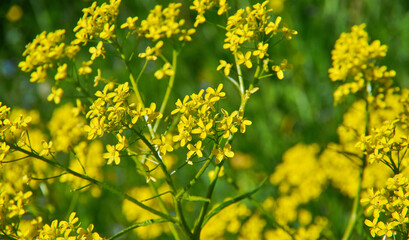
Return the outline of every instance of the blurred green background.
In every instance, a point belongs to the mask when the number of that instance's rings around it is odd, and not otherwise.
[[[284,151],[299,142],[317,143],[324,148],[327,143],[337,141],[336,129],[342,119],[342,113],[348,108],[347,104],[334,107],[332,93],[337,85],[328,79],[328,70],[331,65],[331,51],[336,40],[342,32],[349,31],[352,25],[366,23],[369,36],[373,40],[377,39],[389,46],[387,57],[381,62],[397,72],[396,85],[409,88],[409,1],[403,0],[388,1],[384,0],[271,0],[271,5],[289,26],[299,32],[291,41],[285,41],[276,46],[270,54],[277,63],[286,57],[293,66],[293,70],[286,71],[284,81],[265,79],[260,82],[260,90],[248,103],[246,116],[254,123],[246,133],[234,141],[235,151],[249,154],[256,162],[249,171],[271,173],[279,162]],[[82,14],[81,9],[90,5],[91,1],[69,0],[1,0],[0,5],[0,101],[12,107],[17,106],[28,109],[39,108],[45,121],[50,118],[54,105],[46,101],[49,86],[42,84],[33,84],[29,82],[29,76],[18,69],[17,64],[21,61],[25,45],[44,30],[51,31],[62,28],[67,29],[67,38],[71,39],[73,28]],[[223,82],[228,93],[234,91],[233,86],[224,79],[223,75],[215,70],[219,59],[223,59],[228,54],[223,48],[224,31],[209,24],[200,26],[191,44],[182,51],[173,95],[170,104],[187,94],[195,93],[201,88]],[[129,16],[140,16],[140,19],[147,15],[148,10],[157,4],[167,5],[168,1],[138,0],[123,0],[118,19],[120,24]],[[153,93],[164,90],[164,82],[152,84],[153,79],[142,80],[142,92],[151,93],[144,96],[149,100],[159,102],[160,96]],[[348,209],[349,200],[333,193],[334,208],[344,201]],[[183,13],[189,26],[195,17],[187,8]],[[238,1],[228,1],[240,7],[256,3],[257,1]],[[117,60],[112,60],[111,64],[113,73],[123,67]],[[98,214],[97,207],[114,200],[103,197],[103,202],[88,211]],[[87,219],[98,225],[98,221],[105,222],[95,214],[95,219]],[[238,100],[231,96],[229,103],[238,105]],[[11,6],[18,6],[10,16]],[[267,189],[261,197],[271,193]],[[214,13],[210,13],[208,20],[211,21]],[[202,40],[196,42],[195,38]]]

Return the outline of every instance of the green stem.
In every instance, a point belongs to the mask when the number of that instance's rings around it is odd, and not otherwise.
[[[199,170],[194,177],[194,178],[190,180],[188,184],[181,190],[176,194],[175,198],[179,199],[180,197],[192,187],[205,171],[212,161],[213,155],[214,154],[211,154]]]
[[[243,99],[244,95],[244,84],[242,75],[241,68],[239,64],[237,64],[238,59],[237,58],[237,53],[234,54],[236,68],[237,70],[239,83],[241,99]]]
[[[162,170],[165,175],[165,178],[167,183],[171,189],[172,195],[174,196],[174,200],[175,208],[177,215],[177,217],[180,221],[180,226],[186,235],[191,236],[191,233],[184,216],[180,202],[181,200],[175,196],[177,191],[175,187],[169,172],[161,157],[159,155],[154,146],[150,143],[148,139],[145,138],[145,136],[134,129],[134,131],[140,138],[151,151],[154,157],[157,159]]]
[[[134,92],[138,102],[142,104],[142,110],[145,110],[145,106],[139,90],[137,84],[147,64],[147,60],[145,63],[143,67],[143,68],[139,74],[138,79],[137,77],[136,81],[130,67],[129,62],[126,57],[122,49],[117,40],[115,38],[111,41],[109,41],[116,49],[120,55],[120,56],[124,63],[128,72],[129,72],[129,78]],[[151,137],[155,137],[154,131],[153,130],[152,125],[147,123],[147,124]]]
[[[175,50],[173,50],[172,57],[172,69],[174,70],[174,74],[171,76],[170,77],[168,84],[163,101],[162,102],[159,112],[162,114],[163,114],[168,102],[169,97],[171,92],[173,88],[176,72],[177,64],[177,60],[178,52]],[[153,129],[155,133],[158,128],[161,120],[160,118],[158,119],[157,119],[153,128]]]
[[[107,239],[109,240],[112,240],[117,238],[136,228],[149,225],[155,223],[169,222],[169,220],[165,219],[151,219],[149,220],[145,220],[147,221],[137,223],[130,226],[122,230],[116,234]]]
[[[362,166],[360,169],[357,194],[355,197],[349,221],[346,229],[344,234],[342,238],[342,240],[348,240],[350,237],[354,228],[355,228],[356,222],[358,217],[358,213],[360,205],[360,196],[362,188],[362,183],[364,171],[364,167]]]
[[[138,75],[136,81],[135,79],[135,83],[132,84],[136,86],[138,85],[136,84],[138,84],[141,77],[146,68],[148,61],[149,60],[145,60],[144,64],[141,70]]]
[[[194,239],[198,239],[200,238],[200,234],[202,227],[203,222],[207,213],[210,202],[204,202],[204,203],[201,209],[198,219],[195,224],[193,232],[193,235]],[[206,198],[211,199],[215,186],[217,182],[220,171],[223,164],[223,161],[217,165],[215,169],[215,173],[214,180],[213,178],[209,187],[206,195]]]
[[[352,209],[349,221],[348,222],[347,227],[342,238],[342,240],[348,240],[350,237],[354,228],[355,228],[358,217],[358,214],[360,206],[360,196],[361,194],[363,177],[365,168],[367,164],[367,160],[365,156],[364,156],[360,159],[362,159],[362,163],[359,170],[359,176],[357,193],[354,200]],[[369,114],[369,104],[366,97],[364,97],[366,106],[365,107],[365,131],[364,135],[367,136],[369,132],[370,115]]]
[[[165,214],[170,215],[168,210],[158,192],[158,190],[156,186],[154,185],[153,181],[149,181],[148,184],[150,188],[153,192],[156,197],[155,197],[158,201],[159,205],[161,209]],[[170,223],[168,224],[172,233],[172,234],[176,240],[180,240],[181,239],[178,232],[173,223]],[[145,179],[148,179],[148,177],[143,165],[142,164],[138,159],[133,157],[134,161],[141,170],[142,174],[144,175]],[[128,151],[129,152],[133,153],[132,152],[129,148]]]

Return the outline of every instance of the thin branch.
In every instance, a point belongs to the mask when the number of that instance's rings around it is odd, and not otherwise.
[[[154,214],[175,223],[178,222],[175,218],[165,214],[144,204],[132,197],[124,193],[112,186],[105,182],[102,182],[90,177],[72,170],[69,168],[64,166],[57,162],[48,159],[42,156],[37,155],[27,150],[13,144],[5,143],[13,149],[19,151],[37,159],[47,163],[55,167],[63,170],[70,174],[78,177],[88,181],[101,187],[125,199]]]
[[[167,219],[150,219],[143,222],[140,222],[132,225],[122,230],[116,234],[107,239],[109,240],[112,240],[117,238],[136,228],[140,227],[145,226],[156,223],[169,222],[169,220]]]

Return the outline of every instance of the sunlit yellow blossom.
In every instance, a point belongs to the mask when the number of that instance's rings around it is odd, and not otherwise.
[[[97,57],[102,56],[104,58],[105,58],[105,54],[104,56],[105,50],[103,46],[103,42],[101,41],[99,41],[96,47],[91,47],[89,50],[90,53],[92,54],[91,59],[91,60],[95,60]]]
[[[174,70],[171,65],[170,63],[165,63],[163,67],[155,72],[154,75],[156,78],[160,80],[166,76],[171,76],[175,74]]]
[[[281,80],[284,78],[284,70],[291,69],[292,67],[291,65],[287,64],[287,59],[283,59],[281,63],[279,64],[281,65],[276,65],[272,66],[272,70],[276,72],[277,76],[278,79]]]
[[[135,30],[136,28],[135,22],[138,20],[138,17],[128,17],[126,21],[126,23],[122,24],[120,28],[122,29],[127,28],[130,30]]]
[[[108,152],[103,154],[103,157],[107,159],[108,159],[107,162],[108,165],[112,164],[114,161],[117,166],[120,162],[119,152],[115,149],[115,146],[109,145],[106,146]]]
[[[31,75],[30,82],[38,82],[40,83],[45,81],[47,76],[47,74],[46,69],[42,66],[40,66],[36,68],[36,71],[32,72]]]
[[[171,3],[165,8],[160,5],[156,5],[150,12],[146,19],[142,20],[138,33],[144,37],[154,39],[152,40],[157,41],[162,38],[170,38],[174,35],[177,35],[181,33],[181,28],[184,24],[184,19],[178,20],[180,11],[181,3]]]
[[[52,154],[51,151],[51,147],[52,149],[53,145],[52,141],[49,141],[48,143],[45,141],[42,142],[43,147],[42,151],[38,154],[41,156],[48,156]]]
[[[191,36],[197,31],[193,28],[187,30],[186,29],[182,29],[181,31],[181,35],[178,40],[181,41],[185,41],[189,42],[192,41],[192,37]]]
[[[292,39],[293,35],[297,35],[298,33],[297,31],[290,29],[285,25],[279,30],[283,33],[283,34],[287,40],[288,40]]]
[[[92,68],[90,67],[93,63],[93,61],[92,60],[85,62],[84,60],[81,64],[81,67],[79,68],[78,73],[80,75],[86,75],[91,73],[92,72]]]
[[[76,39],[73,42],[74,45],[82,43],[85,45],[88,41],[93,39],[99,37],[106,40],[110,39],[113,35],[113,30],[114,32],[116,18],[119,12],[119,6],[121,2],[120,0],[112,0],[103,4],[98,7],[96,1],[88,8],[83,9],[83,15],[79,21],[74,29]]]
[[[161,53],[161,48],[163,45],[163,41],[158,41],[155,46],[155,47],[152,48],[148,46],[146,49],[144,53],[139,53],[138,57],[142,58],[146,58],[146,60],[157,60],[157,58]]]
[[[167,152],[171,152],[175,149],[172,146],[173,141],[168,141],[165,135],[162,134],[160,137],[161,138],[156,138],[152,140],[152,143],[158,147],[160,152],[161,156],[163,156],[167,154]]]
[[[230,75],[230,71],[233,65],[232,64],[228,64],[225,60],[219,60],[219,64],[220,63],[216,70],[218,71],[224,68],[224,74],[225,76],[229,76]]]
[[[59,104],[61,101],[62,96],[64,92],[63,89],[55,87],[54,85],[51,90],[52,90],[52,91],[47,98],[47,100],[51,102],[52,101],[56,102],[55,103],[55,104]]]
[[[0,164],[1,162],[5,157],[8,153],[10,149],[10,146],[6,145],[6,143],[4,142],[0,144]]]
[[[114,35],[115,25],[111,25],[111,27],[107,22],[104,26],[103,31],[99,34],[100,38],[105,39],[103,40],[108,40],[113,37],[114,37]]]
[[[116,137],[118,141],[118,142],[115,147],[115,148],[117,151],[121,151],[126,148],[128,147],[128,142],[125,136],[122,136],[122,135],[118,133],[116,136]]]
[[[214,149],[212,152],[212,154],[216,156],[216,163],[220,163],[225,157],[230,158],[234,157],[234,152],[231,151],[231,146],[230,144],[226,144],[223,148]]]
[[[263,59],[266,56],[268,56],[268,52],[267,54],[269,44],[268,43],[264,44],[260,42],[257,46],[257,50],[253,51],[253,55],[259,57],[259,59]]]
[[[74,212],[70,214],[68,222],[66,221],[62,221],[54,220],[49,226],[48,224],[44,225],[42,229],[39,231],[37,239],[70,239],[68,240],[74,239],[99,240],[103,240],[103,238],[99,236],[99,234],[93,231],[94,226],[91,223],[87,229],[80,227],[81,223],[79,223],[79,219],[75,215],[77,214]]]
[[[199,158],[203,157],[203,153],[202,152],[203,148],[202,145],[202,141],[198,141],[195,145],[191,144],[188,144],[187,147],[189,150],[189,152],[187,154],[187,160],[188,164],[192,165],[193,163],[190,159],[194,154],[198,156]]]
[[[251,61],[251,57],[252,53],[249,51],[247,52],[246,53],[246,54],[241,53],[243,52],[238,52],[237,55],[237,64],[243,64],[248,68],[252,68],[253,65]]]
[[[210,87],[209,86],[206,90],[206,93],[204,97],[205,100],[210,102],[214,102],[218,101],[226,96],[226,93],[224,92],[222,92],[223,84],[219,84],[216,90]]]
[[[64,64],[60,66],[57,69],[57,73],[54,78],[58,81],[59,80],[65,79],[67,76],[67,64]]]

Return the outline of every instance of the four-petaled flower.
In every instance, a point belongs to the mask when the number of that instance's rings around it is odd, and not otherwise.
[[[281,65],[276,65],[272,66],[272,70],[275,71],[278,79],[281,80],[284,78],[284,70],[289,69],[293,68],[292,67],[291,65],[287,64],[287,60],[285,59],[279,64]]]
[[[243,53],[239,51],[238,53],[237,51],[237,64],[239,64],[239,65],[244,63],[244,65],[248,68],[252,68],[253,64],[252,65],[251,59],[252,53],[249,51],[245,53],[247,54],[243,54]]]
[[[187,154],[187,160],[188,164],[192,165],[194,163],[189,159],[193,156],[192,155],[196,154],[198,158],[203,157],[202,149],[203,151],[202,142],[203,141],[199,141],[194,145],[189,143],[187,146],[187,147],[189,150]]]
[[[233,65],[232,64],[228,64],[225,60],[219,60],[219,64],[220,63],[216,70],[218,71],[224,68],[224,74],[225,76],[229,76],[231,69]]]
[[[216,162],[217,164],[221,162],[225,156],[226,157],[230,158],[234,157],[234,152],[231,151],[231,146],[230,144],[226,144],[223,148],[218,148],[213,150],[212,153],[212,154],[216,156]]]
[[[109,145],[106,146],[108,152],[103,154],[103,158],[109,159],[108,160],[107,164],[109,165],[113,163],[114,161],[117,166],[120,162],[119,152],[116,150],[115,146]]]

